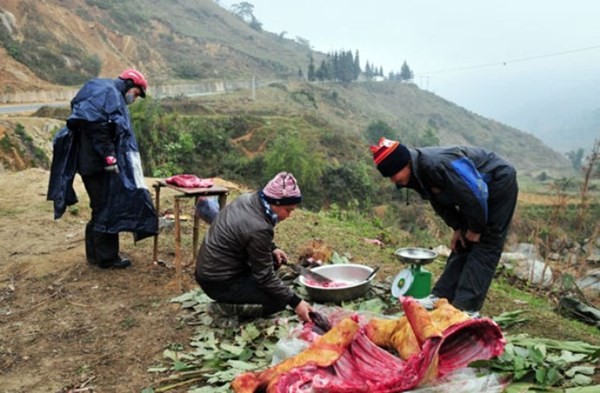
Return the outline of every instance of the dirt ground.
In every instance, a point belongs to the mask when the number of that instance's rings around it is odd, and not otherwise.
[[[121,252],[133,261],[133,267],[121,271],[103,270],[86,264],[84,248],[84,227],[90,215],[87,196],[77,176],[75,186],[80,202],[59,220],[54,220],[52,203],[46,200],[49,171],[41,169],[28,169],[20,172],[0,172],[0,393],[136,392],[153,385],[160,376],[147,372],[149,366],[164,365],[162,354],[164,350],[175,345],[188,348],[193,329],[181,320],[185,314],[178,304],[169,302],[175,297],[197,287],[193,279],[191,257],[191,221],[185,221],[182,228],[183,274],[179,277],[172,265],[174,258],[174,235],[171,229],[160,234],[159,257],[166,265],[155,265],[152,261],[153,240],[148,238],[135,245],[130,234],[121,234]],[[524,332],[560,339],[583,340],[597,344],[597,335],[567,331],[568,325],[554,324],[560,317],[553,312],[547,319],[525,324],[522,328]],[[507,300],[511,295],[492,291],[484,311],[491,315],[525,307]],[[294,237],[294,242],[304,244],[298,233],[319,237],[317,222],[299,219],[297,228],[287,226],[280,240]],[[161,213],[172,206],[172,190],[162,189],[161,194]],[[215,178],[217,184],[229,187],[232,195],[237,194],[236,185]],[[193,204],[189,202],[183,205],[183,215],[193,215]],[[396,274],[397,268],[396,264],[381,269],[387,275]],[[155,179],[145,179],[150,189]],[[201,236],[207,226],[202,223]],[[170,392],[186,392],[184,388]]]
[[[174,269],[152,264],[152,238],[134,244],[130,234],[121,234],[121,252],[133,260],[133,267],[120,271],[104,270],[88,265],[85,259],[83,230],[89,215],[87,196],[79,180],[75,184],[80,203],[75,211],[66,213],[61,220],[53,220],[52,203],[45,200],[49,172],[39,169],[30,169],[22,172],[0,174],[0,337],[0,393],[66,392],[72,389],[79,392],[138,392],[153,383],[147,368],[160,362],[164,348],[176,343],[187,344],[190,334],[189,328],[180,323],[181,312],[178,304],[172,304],[169,300],[183,292],[196,287],[191,274],[191,264],[184,269],[181,289]],[[173,261],[173,232],[161,235],[161,259]],[[191,248],[187,239],[184,248],[184,260],[191,261]],[[191,237],[184,228],[183,239]],[[165,198],[170,194],[162,192]]]

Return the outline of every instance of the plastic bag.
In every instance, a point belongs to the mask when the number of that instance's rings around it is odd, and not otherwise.
[[[195,216],[201,219],[205,222],[209,224],[213,222],[217,215],[219,211],[219,205],[217,197],[199,197],[196,203],[195,210]]]
[[[286,359],[297,355],[310,346],[310,343],[304,340],[294,337],[290,337],[286,338],[283,338],[278,341],[275,346],[272,357],[271,366],[273,366],[281,362]]]

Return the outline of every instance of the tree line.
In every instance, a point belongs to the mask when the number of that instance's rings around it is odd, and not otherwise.
[[[382,65],[378,67],[366,61],[364,71],[361,67],[359,53],[356,49],[354,56],[352,51],[341,50],[328,53],[317,68],[313,56],[310,56],[307,72],[307,77],[308,81],[335,81],[347,83],[361,79],[366,80],[373,80],[379,77],[384,79],[384,73]],[[402,66],[400,72],[389,72],[387,79],[403,82],[411,82],[415,75],[405,60]]]

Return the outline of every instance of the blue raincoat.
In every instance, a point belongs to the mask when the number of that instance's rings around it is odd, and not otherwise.
[[[106,233],[133,232],[136,241],[154,235],[158,232],[158,219],[150,194],[145,184],[138,146],[134,135],[129,112],[124,96],[127,86],[125,81],[118,79],[93,79],[85,84],[71,103],[72,112],[69,118],[89,122],[107,122],[115,124],[115,152],[119,169],[119,175],[108,176],[107,192],[108,198],[104,208],[100,213],[94,228],[95,231]],[[55,136],[53,142],[53,156],[47,198],[54,202],[54,218],[59,219],[64,213],[67,207],[78,202],[73,186],[73,181],[78,169],[77,159],[79,146],[77,142],[78,135],[67,127],[63,127]]]

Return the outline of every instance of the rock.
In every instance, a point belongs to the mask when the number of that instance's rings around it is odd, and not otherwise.
[[[528,243],[519,243],[512,247],[510,251],[514,253],[519,253],[523,254],[528,258],[540,258],[539,252],[536,246],[532,244]]]
[[[548,259],[549,259],[553,261],[556,261],[560,259],[560,254],[555,252],[551,252],[550,254],[549,252]]]
[[[440,256],[448,257],[449,256],[451,252],[450,248],[444,245],[439,245],[432,250],[435,252]]]
[[[515,260],[513,271],[518,278],[534,285],[538,285],[544,287],[548,287],[552,285],[553,279],[552,269],[548,265],[541,261],[534,259],[526,259],[522,260]]]
[[[589,256],[586,258],[586,262],[592,265],[599,265],[600,263],[600,253],[596,254],[594,254]]]
[[[600,296],[600,267],[599,269],[595,269],[587,272],[585,276],[582,277],[576,281],[577,286],[588,295],[596,297]]]

